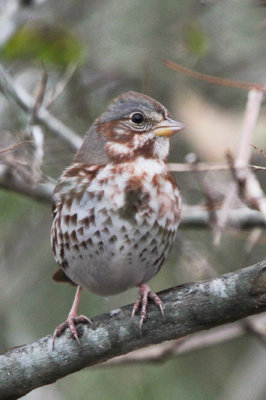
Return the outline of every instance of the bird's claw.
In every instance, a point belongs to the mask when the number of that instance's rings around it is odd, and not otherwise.
[[[164,319],[165,317],[163,303],[157,294],[151,291],[149,286],[145,284],[140,284],[139,289],[140,296],[134,305],[132,311],[131,320],[133,319],[135,315],[139,310],[141,311],[140,318],[140,325],[139,323],[140,332],[142,335],[142,330],[143,324],[147,318],[148,299],[152,300],[159,308]]]
[[[76,327],[79,323],[88,323],[92,325],[92,321],[87,317],[83,315],[74,316],[69,314],[67,320],[62,323],[55,329],[52,340],[52,350],[54,350],[55,339],[61,336],[64,331],[68,328],[69,328],[73,336],[80,346],[80,342],[78,334]]]

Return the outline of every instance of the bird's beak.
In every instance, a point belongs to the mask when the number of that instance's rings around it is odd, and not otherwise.
[[[185,126],[181,123],[177,121],[171,119],[167,117],[165,119],[157,124],[154,130],[154,133],[159,136],[165,136],[169,137],[183,129]]]

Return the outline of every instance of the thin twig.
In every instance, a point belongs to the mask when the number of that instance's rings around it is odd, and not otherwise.
[[[17,143],[5,149],[1,150],[0,149],[0,154],[3,153],[7,152],[12,151],[18,147],[27,143],[35,143],[31,140],[27,140],[19,143]]]
[[[38,112],[36,116],[36,122],[48,129],[53,133],[62,139],[71,146],[75,150],[80,147],[82,140],[78,135],[50,113],[45,107],[41,107]],[[15,84],[12,78],[8,72],[7,73],[1,64],[0,66],[0,89],[4,94],[12,99],[22,110],[28,114],[31,114],[34,107],[35,101],[28,93],[24,88]]]
[[[227,223],[228,228],[241,229],[251,229],[255,227],[259,227],[266,228],[266,222],[263,216],[260,212],[246,208],[240,208],[238,209],[234,209],[230,211]],[[187,229],[203,229],[209,227],[209,213],[199,207],[187,207],[183,209],[181,221],[180,228]],[[217,211],[218,218],[220,211]]]
[[[256,197],[260,198],[263,194],[258,191],[259,184],[255,185],[255,178],[248,168],[249,161],[251,154],[251,149],[250,145],[263,98],[263,92],[253,89],[249,91],[240,138],[240,143],[234,165],[234,169],[236,176],[235,181],[231,183],[225,198],[221,214],[217,221],[216,231],[214,237],[214,244],[219,244],[222,232],[226,224],[229,211],[232,206],[233,199],[236,197],[239,187],[244,186],[247,188],[252,176],[252,184],[246,192],[246,196],[252,197],[256,191]]]
[[[33,125],[31,131],[35,146],[35,150],[31,161],[31,168],[32,172],[33,182],[36,183],[41,180],[42,175],[41,168],[43,163],[44,153],[44,135],[42,130],[40,126],[38,125]]]
[[[168,163],[168,167],[170,171],[177,172],[201,172],[222,171],[228,171],[231,169],[228,163],[218,163],[198,162],[200,163],[196,163],[196,168],[190,164],[186,163]],[[249,167],[256,171],[257,170],[266,170],[266,167],[255,165],[249,164]]]
[[[242,129],[240,136],[240,143],[235,161],[235,168],[247,167],[251,156],[251,147],[252,139],[255,128],[259,114],[263,97],[263,92],[253,89],[249,91]]]
[[[232,87],[247,90],[255,89],[259,91],[266,91],[266,84],[260,84],[248,82],[238,81],[222,78],[207,74],[202,73],[192,70],[170,60],[165,60],[165,65],[171,69],[179,72],[195,79],[199,80],[218,85]]]
[[[40,85],[39,88],[34,104],[32,111],[32,114],[30,120],[30,125],[32,125],[35,123],[36,119],[37,116],[40,109],[43,104],[45,94],[48,80],[48,76],[47,72],[43,66],[42,72]]]
[[[53,190],[55,185],[53,181],[48,177],[49,182],[42,184],[40,183],[33,186],[28,184],[13,168],[10,169],[8,165],[0,165],[0,188],[19,193],[31,198],[46,202],[51,203]],[[266,227],[266,223],[260,212],[245,208],[230,210],[228,222],[228,226],[240,229],[250,229],[256,227]],[[186,229],[204,229],[209,228],[209,211],[204,210],[202,206],[191,206],[189,207],[184,205],[183,207],[181,223],[181,228]],[[217,213],[219,216],[219,209]]]
[[[263,149],[260,148],[252,144],[251,145],[252,147],[263,155],[263,158],[266,159],[266,155]]]
[[[47,101],[45,105],[46,109],[49,109],[57,100],[61,95],[65,89],[77,68],[77,64],[72,64],[68,66],[65,73],[63,77],[57,84],[52,94],[50,99]]]

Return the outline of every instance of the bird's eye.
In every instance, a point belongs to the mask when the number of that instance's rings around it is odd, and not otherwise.
[[[142,114],[138,112],[134,113],[133,113],[131,117],[131,121],[136,124],[140,124],[144,121],[144,117],[143,114]]]

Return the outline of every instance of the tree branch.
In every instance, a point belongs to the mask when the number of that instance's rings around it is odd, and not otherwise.
[[[53,133],[58,136],[71,146],[75,150],[80,147],[82,140],[78,135],[59,120],[50,113],[45,107],[41,106],[35,116],[35,121],[52,132]],[[20,86],[14,84],[12,77],[4,69],[0,64],[0,91],[8,97],[12,98],[13,101],[25,112],[31,116],[34,108],[35,101],[25,89]]]
[[[33,185],[26,184],[25,180],[19,176],[16,170],[10,168],[6,165],[0,165],[0,187],[4,189],[13,191],[27,196],[39,201],[47,202],[51,204],[54,184],[50,182],[44,183],[40,183]],[[251,229],[255,227],[259,227],[266,228],[266,222],[263,216],[260,212],[246,208],[231,210],[228,219],[228,226],[238,229]],[[197,207],[187,207],[187,209],[182,213],[180,227],[183,229],[204,229],[209,227],[210,219],[209,211],[201,210]],[[220,211],[217,211],[218,216]]]
[[[54,184],[50,182],[31,185],[24,180],[14,168],[10,168],[8,165],[0,164],[0,188],[16,192],[40,201],[51,203]],[[256,227],[266,227],[266,222],[261,213],[257,211],[246,208],[231,210],[228,219],[228,226],[240,229],[250,229]],[[202,210],[198,207],[184,207],[185,209],[182,214],[181,224],[181,228],[191,229],[192,228],[203,229],[209,227],[210,219],[209,211]],[[216,212],[218,216],[221,211],[217,210]]]
[[[257,227],[266,228],[266,222],[263,216],[260,212],[246,208],[238,208],[240,209],[231,210],[228,215],[227,226],[232,228],[239,229],[251,229]],[[200,210],[198,207],[193,210],[194,207],[188,207],[187,212],[181,215],[181,219],[180,228],[191,229],[201,229],[208,228],[210,224],[210,213],[204,210]],[[219,216],[222,211],[218,211],[215,213]]]
[[[35,184],[27,183],[14,168],[10,168],[8,165],[0,164],[0,187],[4,189],[19,193],[31,198],[41,201],[48,202],[51,204],[52,199],[52,195],[54,187],[54,184],[50,183],[39,183]]]
[[[0,356],[0,398],[4,400],[17,399],[35,388],[52,383],[61,378],[85,367],[94,365],[130,351],[167,340],[175,339],[199,331],[237,320],[244,317],[266,311],[266,260],[253,266],[210,280],[186,284],[161,292],[160,296],[165,306],[165,319],[163,319],[154,304],[149,306],[149,317],[143,328],[142,336],[139,331],[138,317],[131,324],[130,319],[132,305],[125,306],[120,309],[114,310],[108,314],[103,314],[93,319],[94,329],[86,325],[77,326],[80,335],[81,347],[70,336],[69,331],[56,339],[55,350],[52,352],[52,337],[49,335],[32,344],[17,347]]]
[[[231,323],[211,329],[210,331],[202,331],[192,335],[187,336],[183,338],[168,342],[163,342],[163,343],[136,350],[132,352],[109,360],[99,365],[100,368],[105,368],[113,366],[154,363],[163,362],[178,356],[219,344],[238,339],[246,334],[250,333],[259,339],[265,345],[265,336],[261,331],[261,326],[265,327],[266,319],[266,313],[262,313],[262,314],[247,318],[238,322]],[[248,326],[252,320],[252,327]]]
[[[47,202],[51,204],[54,184],[50,182],[44,183],[40,183],[33,185],[27,185],[24,179],[20,177],[16,170],[10,168],[6,165],[0,165],[0,187],[6,190],[10,190],[27,196],[39,201]],[[266,228],[266,222],[263,216],[260,212],[246,208],[231,210],[228,219],[228,226],[238,229],[251,229],[255,227],[259,227]],[[209,227],[210,219],[209,211],[202,210],[198,207],[187,207],[181,217],[180,227],[183,229],[204,229]],[[217,211],[218,216],[220,211]]]
[[[220,241],[222,233],[227,223],[229,213],[238,191],[244,203],[251,205],[262,212],[265,218],[266,212],[266,203],[264,198],[264,194],[257,180],[249,168],[249,162],[251,155],[251,146],[250,146],[263,99],[263,92],[255,89],[251,89],[248,94],[243,124],[240,136],[240,142],[236,158],[233,164],[233,168],[235,176],[235,180],[230,184],[223,203],[222,211],[218,217],[215,229],[214,242],[217,246]]]
[[[200,172],[221,171],[227,171],[231,170],[231,166],[227,163],[222,163],[202,162],[196,162],[195,164],[187,163],[168,163],[168,167],[170,171],[177,172],[191,172],[195,173]],[[265,171],[266,167],[255,165],[250,164],[249,166],[252,170],[256,171],[261,170]],[[256,146],[251,145],[254,147]]]

